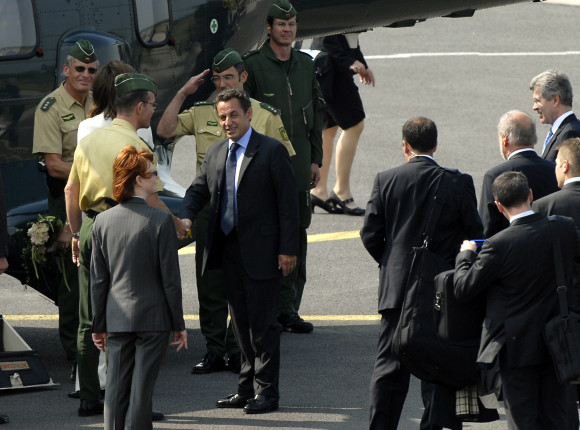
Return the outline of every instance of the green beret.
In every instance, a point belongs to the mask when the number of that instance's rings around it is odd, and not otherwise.
[[[157,95],[157,85],[154,79],[142,74],[136,73],[124,73],[115,77],[115,87],[117,96],[121,96],[137,90],[145,90],[150,91]]]
[[[92,63],[97,61],[97,57],[93,46],[89,40],[80,39],[74,44],[69,53],[69,55],[82,62],[87,64]]]
[[[289,20],[297,15],[297,11],[288,0],[275,0],[270,7],[268,14],[268,17],[276,18],[285,20]]]
[[[212,66],[212,70],[216,73],[221,73],[230,68],[238,64],[244,62],[238,52],[230,48],[226,48],[218,53],[214,58]]]

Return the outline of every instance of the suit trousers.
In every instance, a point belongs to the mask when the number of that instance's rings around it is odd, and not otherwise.
[[[552,362],[548,361],[544,364],[511,369],[507,368],[504,349],[500,353],[500,372],[507,419],[510,430],[577,430],[579,425],[578,410],[576,402],[576,386],[568,384],[560,384],[556,377]]]
[[[93,219],[86,217],[83,221],[81,228],[79,244],[80,250],[79,256],[80,264],[79,305],[79,320],[77,346],[78,365],[77,370],[79,379],[80,393],[80,398],[85,400],[94,401],[99,400],[101,396],[100,389],[100,385],[98,373],[99,351],[94,344],[92,338],[92,312],[90,286],[90,266],[92,251],[92,241]]]
[[[240,351],[234,335],[232,322],[228,323],[228,303],[225,288],[225,275],[223,269],[206,270],[202,277],[203,253],[207,237],[210,211],[209,203],[198,214],[196,220],[196,278],[199,306],[200,328],[205,338],[207,351],[213,352],[220,356],[229,356]]]
[[[79,322],[79,288],[78,269],[68,254],[64,258],[64,266],[66,281],[64,276],[59,276],[58,290],[57,294],[59,317],[59,335],[61,343],[65,352],[67,361],[73,363],[77,363],[77,338]],[[49,192],[48,196],[49,214],[58,217],[64,225],[67,218],[66,211],[64,194],[55,199]]]
[[[108,357],[107,386],[105,397],[104,416],[104,430],[127,429],[143,430],[152,429],[152,398],[154,387],[168,343],[170,331],[152,331],[150,332],[118,332],[108,333],[107,340],[109,351]]]
[[[279,398],[280,335],[281,327],[276,318],[281,284],[280,278],[261,280],[251,279],[244,270],[236,229],[225,238],[224,249],[224,260],[223,265],[226,277],[226,291],[234,327],[234,331],[242,354],[242,363],[238,383],[238,394],[245,396],[262,395],[269,398]]]
[[[370,386],[370,430],[396,430],[398,425],[408,390],[410,379],[410,373],[406,368],[402,367],[392,349],[393,338],[400,317],[401,309],[386,309],[381,312],[380,332],[378,343],[378,350]],[[432,414],[432,402],[435,385],[422,381],[421,388],[423,402],[425,407],[420,426],[420,430],[442,430],[442,425],[430,424]]]

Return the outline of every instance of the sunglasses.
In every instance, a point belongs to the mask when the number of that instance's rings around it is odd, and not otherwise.
[[[76,72],[81,73],[83,73],[87,68],[83,66],[76,66],[75,68]],[[95,74],[97,71],[97,69],[95,68],[90,67],[89,69],[88,67],[88,72],[91,74]]]

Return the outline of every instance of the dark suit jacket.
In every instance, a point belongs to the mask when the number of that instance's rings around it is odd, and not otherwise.
[[[9,238],[7,229],[6,208],[5,202],[3,185],[1,175],[0,178],[0,258],[6,258],[8,255],[8,244]]]
[[[556,279],[553,256],[553,234],[547,218],[541,214],[535,213],[513,221],[510,227],[486,240],[479,255],[471,251],[462,251],[456,258],[455,294],[458,299],[465,300],[486,292],[486,316],[484,322],[478,362],[491,363],[504,346],[508,369],[542,364],[551,360],[543,338],[542,332],[545,322],[558,311],[556,288]],[[567,285],[571,285],[574,261],[580,256],[580,234],[571,218],[557,217],[559,222],[558,229],[561,245],[564,270]]]
[[[445,170],[433,160],[422,156],[416,156],[404,165],[379,173],[375,179],[370,200],[367,205],[361,236],[364,246],[380,266],[379,293],[379,310],[401,308],[405,292],[407,276],[410,270],[412,247],[420,246],[423,241],[422,236],[435,192],[436,178]],[[478,238],[482,236],[482,225],[477,211],[474,187],[471,176],[455,171],[446,170],[447,186],[440,187],[438,196],[444,200],[444,206],[437,224],[434,236],[429,246],[431,250],[452,264],[463,240]]]
[[[296,183],[293,169],[288,152],[280,142],[252,130],[239,173],[237,193],[238,225],[238,237],[244,269],[251,279],[270,279],[281,276],[281,271],[278,267],[278,254],[296,255],[298,251],[298,208]],[[229,139],[213,144],[208,152],[198,175],[188,189],[184,198],[181,209],[181,217],[193,220],[206,203],[210,200],[210,217],[208,234],[204,252],[202,271],[222,266],[222,252],[223,234],[221,230],[221,197],[224,185],[225,163],[228,151]]]
[[[542,158],[555,162],[557,155],[557,146],[562,142],[570,138],[580,137],[580,122],[574,114],[572,114],[565,118],[550,140],[546,149],[542,154]]]
[[[565,185],[558,191],[533,202],[532,207],[534,211],[544,214],[545,216],[552,215],[560,215],[569,217],[573,219],[578,227],[580,227],[580,182],[571,182]]]
[[[128,200],[98,215],[93,226],[91,269],[91,290],[93,321],[93,332],[181,331],[185,329],[183,316],[181,283],[176,234],[172,216],[168,213],[147,204],[145,200],[138,197],[133,197]]]
[[[504,172],[513,171],[520,171],[528,178],[529,185],[532,190],[534,199],[538,199],[559,190],[555,174],[555,164],[538,156],[534,151],[523,151],[513,156],[508,160],[496,166],[488,171],[484,176],[481,194],[479,204],[479,213],[483,222],[484,234],[486,238],[490,237],[509,226],[509,222],[497,209],[492,192],[492,184],[495,179]]]

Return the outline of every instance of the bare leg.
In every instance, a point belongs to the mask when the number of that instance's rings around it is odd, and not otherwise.
[[[341,200],[345,200],[352,197],[350,186],[350,178],[351,170],[359,139],[364,127],[364,121],[361,122],[352,127],[342,131],[337,144],[336,157],[336,174],[337,180],[334,191]],[[356,207],[355,202],[351,202],[346,206],[352,209]]]
[[[323,145],[323,159],[322,166],[320,169],[320,180],[318,183],[317,187],[311,190],[312,194],[324,201],[328,200],[328,193],[327,184],[330,166],[333,150],[334,141],[339,127],[335,126],[330,128],[329,128],[322,131]]]

